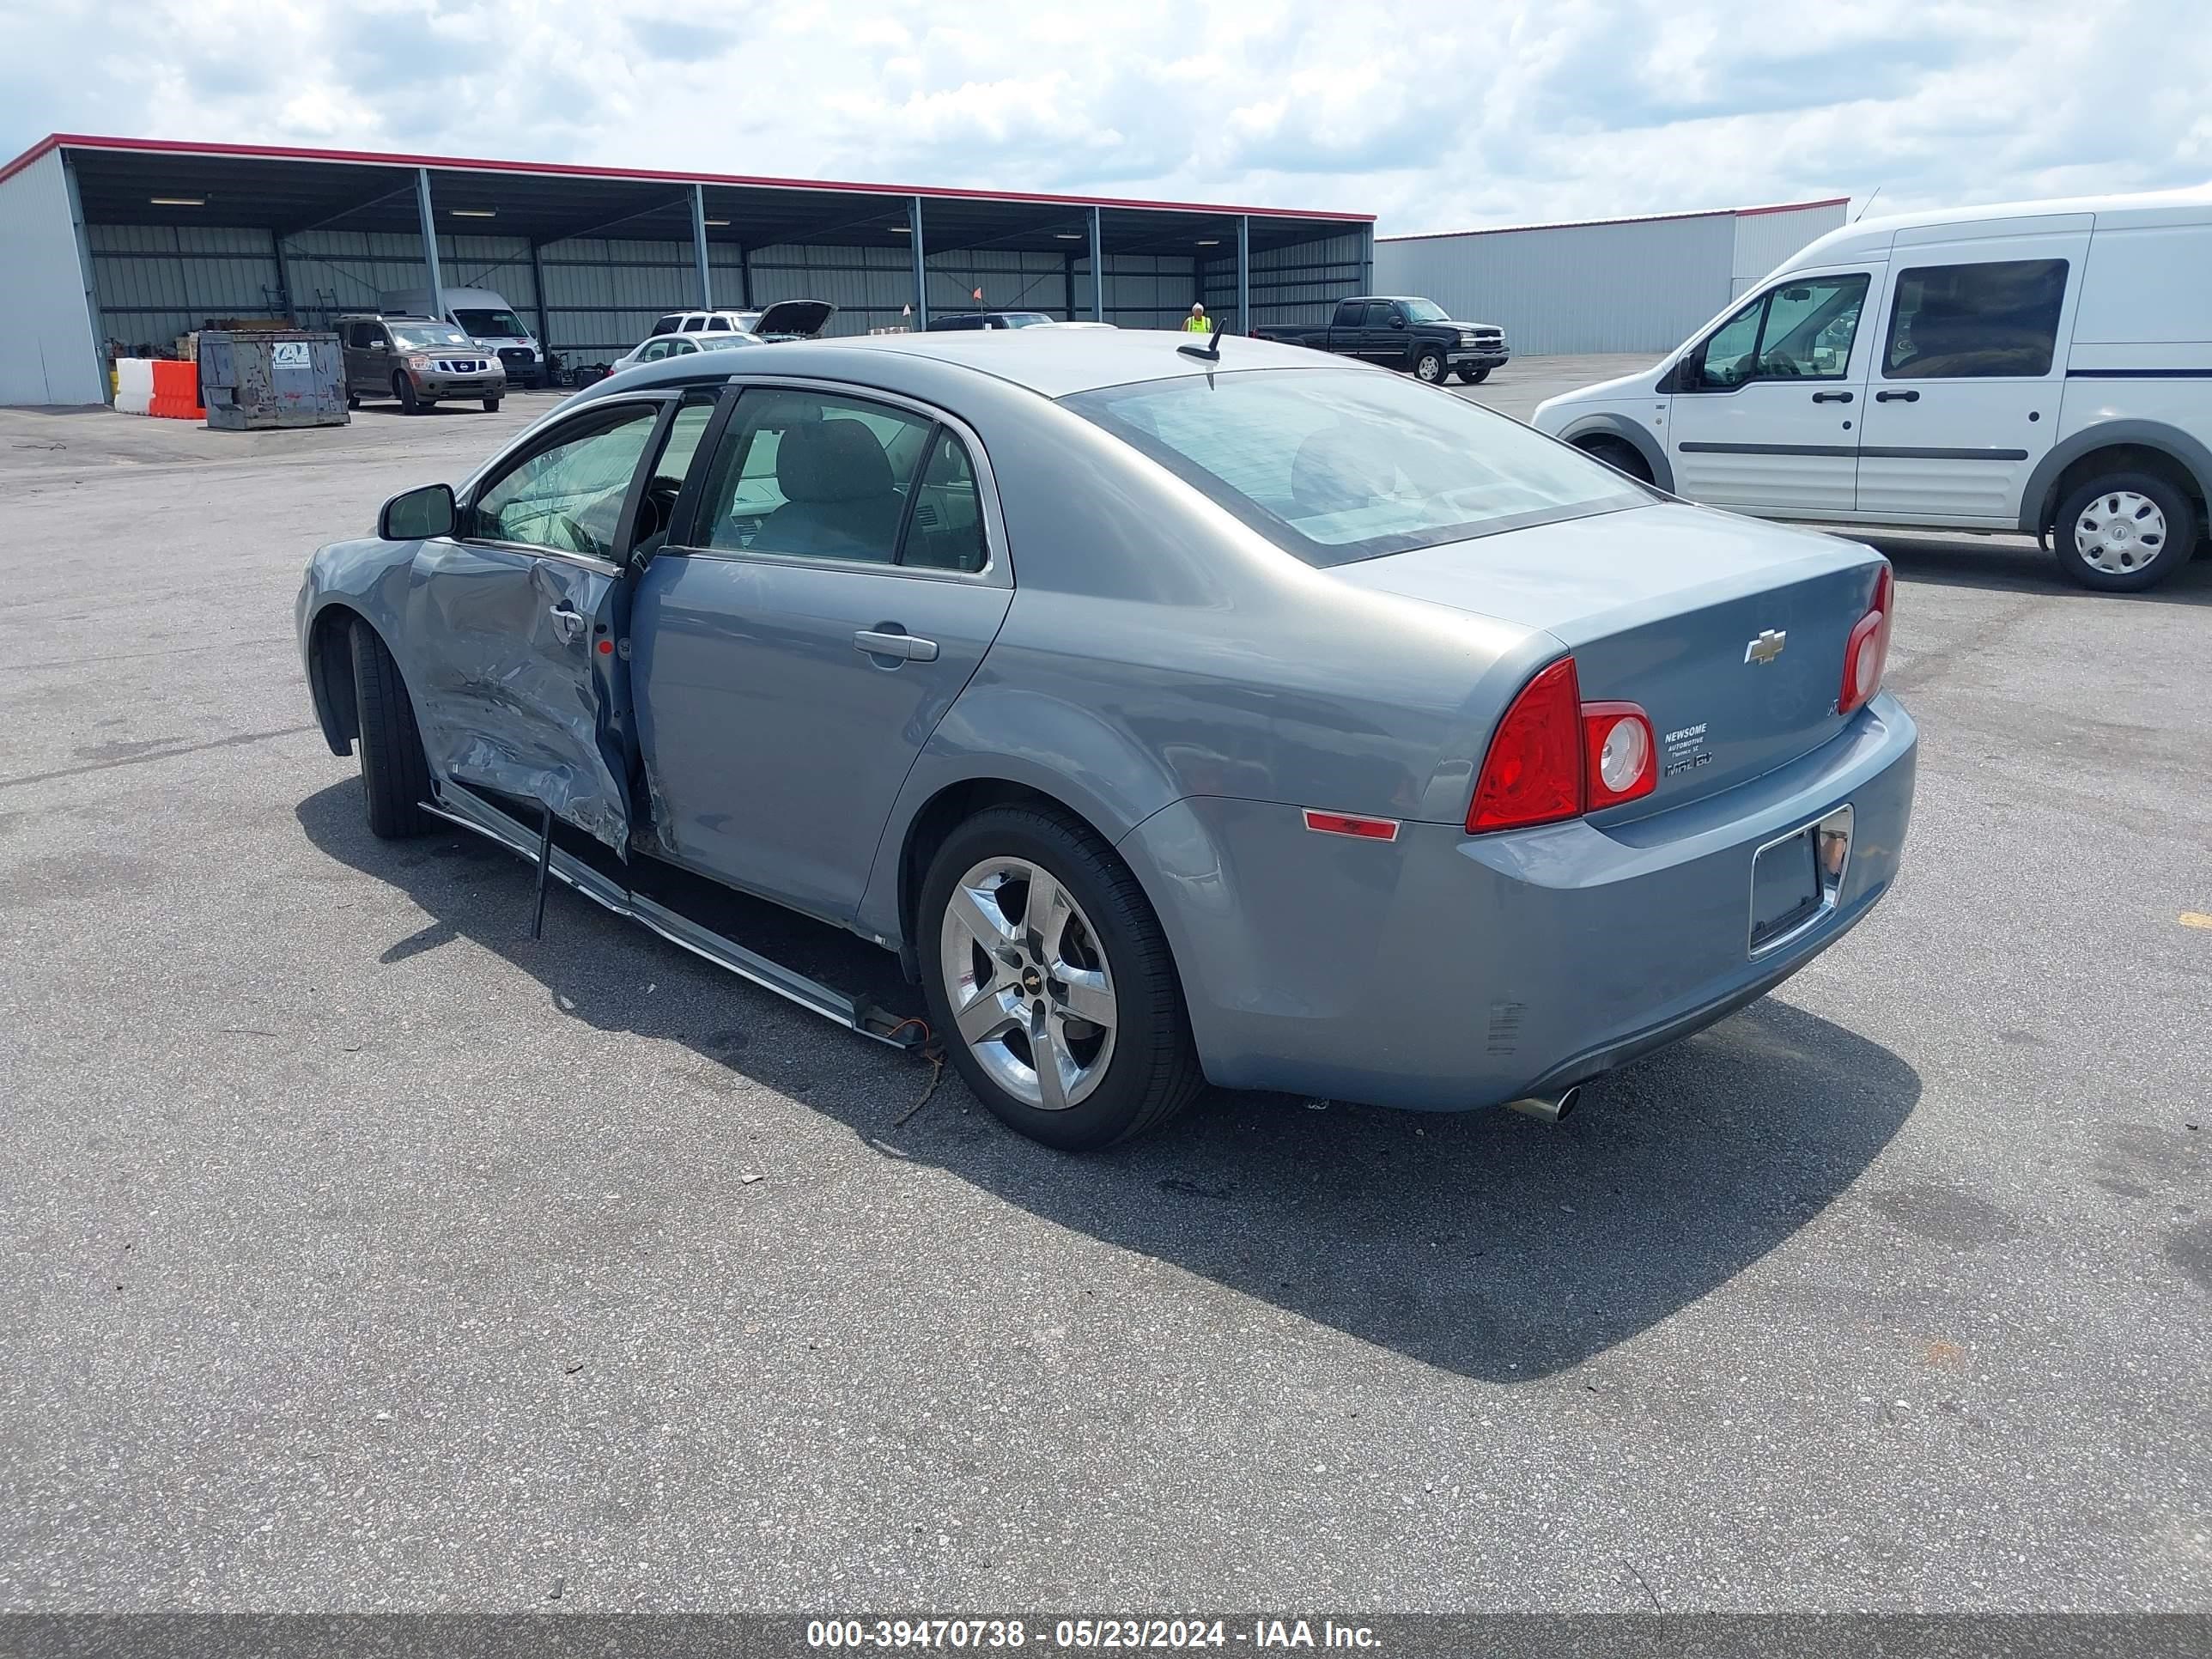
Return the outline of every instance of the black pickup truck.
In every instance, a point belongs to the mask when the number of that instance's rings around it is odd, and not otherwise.
[[[1424,382],[1438,383],[1455,370],[1467,384],[1478,384],[1510,359],[1502,328],[1494,325],[1456,322],[1430,299],[1404,296],[1360,296],[1339,301],[1331,323],[1321,327],[1261,325],[1252,331],[1257,337],[1352,356],[1411,372]]]

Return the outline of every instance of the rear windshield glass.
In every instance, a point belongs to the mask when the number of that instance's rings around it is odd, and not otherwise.
[[[1153,458],[1285,550],[1316,566],[1348,562],[1553,520],[1649,504],[1654,497],[1604,464],[1448,392],[1381,372],[1321,368],[1197,375],[1090,391],[1065,398],[1066,405]]]

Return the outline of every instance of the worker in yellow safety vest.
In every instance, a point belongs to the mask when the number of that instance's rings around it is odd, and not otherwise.
[[[1182,325],[1183,331],[1199,333],[1212,333],[1214,325],[1207,319],[1203,304],[1194,303],[1190,313]]]

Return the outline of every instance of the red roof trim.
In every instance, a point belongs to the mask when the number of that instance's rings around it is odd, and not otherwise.
[[[1547,230],[1669,222],[1706,217],[1741,217],[1836,207],[1847,207],[1850,197],[1737,208],[1710,210],[1569,222],[1556,222],[1495,227],[1450,232],[1411,233],[1377,238],[1378,242],[1487,235],[1537,230]]]
[[[960,187],[924,187],[529,161],[514,161],[376,152],[52,134],[0,169],[1,182],[57,148],[255,159],[303,161],[559,176],[643,182],[665,182],[937,198],[1339,221],[1371,224],[1376,216],[1366,214],[1088,197]]]

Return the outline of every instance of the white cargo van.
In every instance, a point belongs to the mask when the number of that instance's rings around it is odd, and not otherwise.
[[[441,291],[445,307],[441,315],[500,359],[510,386],[540,386],[546,383],[546,365],[542,343],[528,331],[513,307],[496,290],[447,286]],[[387,291],[380,295],[379,310],[386,315],[432,316],[433,295],[428,289]]]
[[[1816,240],[1652,369],[1582,389],[1540,404],[1533,423],[1638,477],[1692,500],[1768,517],[2034,534],[2078,582],[2111,591],[2145,588],[2174,574],[2207,539],[2207,496],[2212,496],[2212,187],[2185,191],[2033,203],[1864,220]]]

